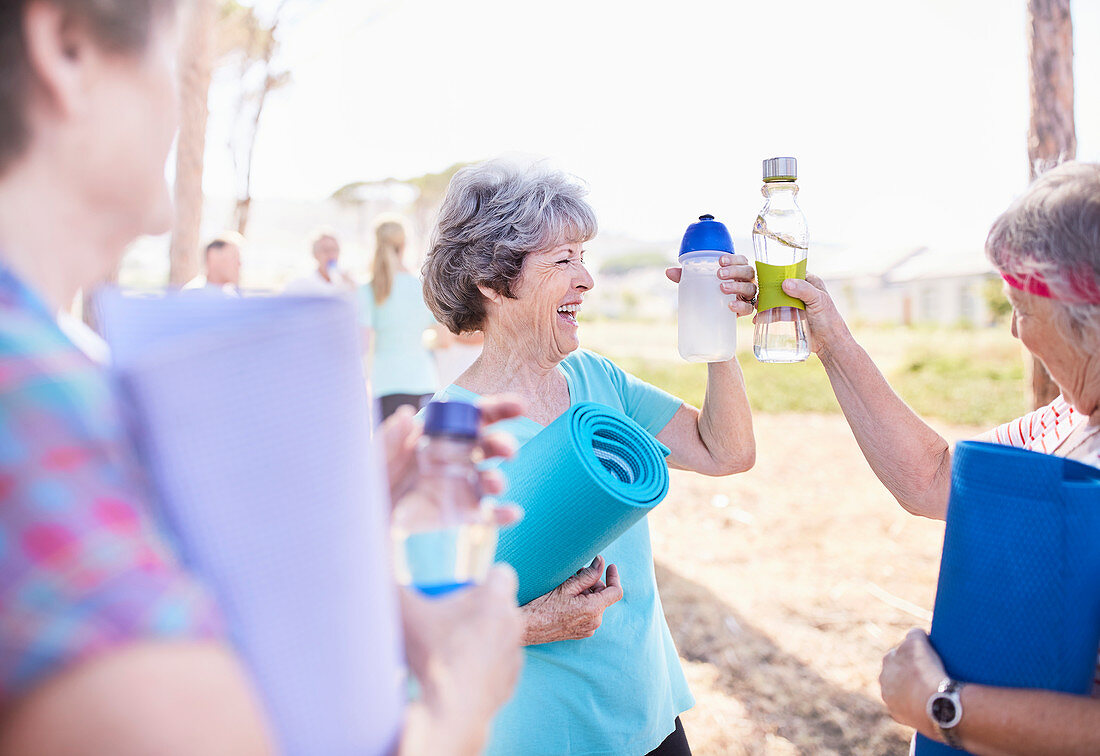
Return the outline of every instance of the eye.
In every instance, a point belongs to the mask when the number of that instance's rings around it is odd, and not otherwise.
[[[566,259],[558,260],[555,264],[562,265],[569,264],[570,260],[569,258],[564,258]]]

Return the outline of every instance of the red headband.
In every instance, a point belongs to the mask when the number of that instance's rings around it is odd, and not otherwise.
[[[1090,276],[1071,276],[1069,288],[1074,298],[1070,299],[1057,296],[1052,292],[1048,284],[1039,275],[1030,275],[1024,280],[1002,271],[1001,276],[1011,287],[1038,296],[1059,301],[1091,305],[1100,305],[1100,288]]]

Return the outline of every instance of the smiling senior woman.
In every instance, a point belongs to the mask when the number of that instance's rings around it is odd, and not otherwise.
[[[460,170],[449,186],[425,267],[425,298],[438,320],[456,334],[480,329],[486,338],[483,354],[442,396],[464,399],[499,393],[518,394],[528,405],[527,415],[502,424],[522,445],[576,402],[596,401],[625,412],[670,449],[669,465],[716,476],[749,470],[756,454],[742,372],[735,360],[710,365],[704,406],[701,411],[621,370],[605,358],[579,348],[577,313],[595,282],[584,265],[584,243],[596,234],[596,220],[580,186],[561,173],[489,163]],[[602,556],[554,591],[525,605],[527,657],[517,693],[496,719],[488,752],[495,754],[612,754],[689,753],[677,715],[693,704],[657,594],[647,521],[643,520],[606,548],[606,576]],[[755,289],[746,259],[726,255],[714,285],[733,295],[729,307],[738,314],[749,314]]]
[[[1054,454],[1100,467],[1100,164],[1066,163],[1042,176],[995,221],[986,241],[986,253],[1005,281],[1005,291],[1013,307],[1011,331],[1043,363],[1063,393],[1050,404],[987,433],[982,440]],[[975,754],[1100,753],[1100,687],[1091,698],[1034,690],[1022,690],[961,683],[961,720],[944,733],[925,711],[929,700],[948,675],[924,631],[912,630],[903,643],[884,658],[881,680],[883,698],[893,718],[936,740],[952,739]],[[948,443],[914,414],[890,388],[865,351],[855,342],[818,278],[784,282],[785,291],[805,300],[816,350],[857,439],[875,473],[906,510],[924,517],[944,519],[950,493],[951,453]]]

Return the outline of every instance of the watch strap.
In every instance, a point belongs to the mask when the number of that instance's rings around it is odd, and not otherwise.
[[[955,723],[948,727],[944,727],[938,720],[934,720],[939,731],[944,740],[950,747],[961,750],[962,743],[956,728],[961,720],[962,708],[960,695],[963,683],[947,677],[940,685],[934,697],[945,694],[950,698],[956,709],[957,715]]]

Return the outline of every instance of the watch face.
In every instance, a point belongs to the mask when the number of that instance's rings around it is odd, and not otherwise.
[[[937,697],[932,703],[931,709],[934,719],[942,725],[947,725],[952,724],[956,717],[957,708],[951,698],[945,697]]]

